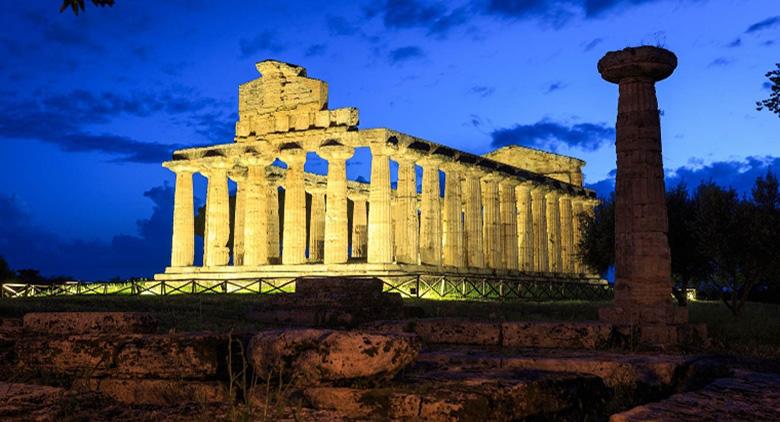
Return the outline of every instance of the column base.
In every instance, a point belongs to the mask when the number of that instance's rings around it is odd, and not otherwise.
[[[651,345],[663,348],[690,345],[699,347],[708,343],[707,329],[706,324],[692,324],[688,322],[688,308],[675,306],[671,304],[655,306],[641,305],[629,306],[622,304],[604,307],[599,309],[599,317],[600,321],[614,325],[618,332],[635,344]]]

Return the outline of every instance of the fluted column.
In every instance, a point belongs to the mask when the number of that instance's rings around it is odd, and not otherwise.
[[[326,232],[326,205],[325,193],[320,190],[310,192],[311,198],[309,238],[309,254],[308,258],[309,262],[324,262],[324,255]]]
[[[246,181],[246,173],[241,171],[233,170],[235,171],[229,174],[229,178],[235,181],[237,187],[236,191],[233,221],[233,248],[232,253],[234,266],[239,266],[243,265],[245,252],[244,243],[245,214],[246,192],[245,179]]]
[[[417,208],[416,166],[413,158],[400,156],[397,161],[399,165],[398,173],[396,219],[395,233],[396,261],[403,263],[417,264],[419,252],[419,226]]]
[[[480,178],[482,174],[477,170],[468,170],[464,176],[463,192],[464,196],[464,215],[466,258],[468,267],[479,268],[485,268],[485,263],[483,245],[483,223],[482,198]]]
[[[227,246],[229,239],[230,224],[229,217],[229,203],[227,165],[224,161],[214,161],[209,163],[204,173],[208,180],[206,208],[206,215],[204,239],[204,256],[203,260],[204,266],[210,267],[227,265],[229,261],[229,251]]]
[[[269,263],[269,250],[268,246],[270,234],[269,215],[269,207],[276,207],[277,203],[268,203],[271,199],[269,195],[268,182],[266,175],[268,165],[273,161],[271,157],[252,156],[244,158],[243,162],[247,168],[247,175],[242,188],[245,194],[243,241],[244,245],[243,265],[248,266],[264,265]]]
[[[581,220],[583,213],[583,199],[575,197],[572,201],[572,223],[573,245],[572,255],[573,267],[573,271],[576,273],[583,273],[582,257],[579,250],[582,237],[582,227]]]
[[[441,167],[445,174],[445,183],[444,210],[442,222],[443,234],[443,264],[449,266],[462,267],[465,265],[462,242],[463,236],[462,204],[461,185],[461,177],[462,165],[453,163],[446,163]]]
[[[442,261],[442,225],[439,168],[440,162],[434,159],[427,158],[420,161],[423,172],[421,204],[420,256],[421,263],[431,265],[441,265]]]
[[[562,261],[561,271],[565,273],[574,273],[573,262],[573,245],[574,241],[573,237],[572,220],[572,200],[570,195],[562,195],[559,199],[560,232],[561,238],[561,263]]]
[[[365,258],[367,255],[368,231],[367,222],[367,203],[364,198],[356,197],[353,201],[352,234],[352,252],[351,256],[354,258]]]
[[[495,269],[502,268],[501,249],[501,228],[499,219],[500,215],[500,209],[498,193],[498,177],[494,175],[489,175],[482,179],[482,200],[484,217],[483,230],[485,257],[487,267]]]
[[[304,166],[306,159],[306,152],[300,148],[293,148],[280,151],[280,158],[288,165],[285,177],[285,191],[282,256],[282,263],[286,265],[295,264],[302,264],[306,262],[306,204],[304,180]]]
[[[265,188],[267,193],[268,226],[267,249],[269,262],[274,263],[280,263],[281,254],[280,247],[280,216],[279,189],[276,182],[268,180],[268,184]]]
[[[514,180],[507,179],[499,183],[500,214],[502,241],[502,268],[513,270],[518,270],[518,237],[517,214],[515,188],[517,184]]]
[[[354,148],[332,143],[320,147],[318,154],[328,161],[327,192],[327,202],[325,220],[325,251],[324,260],[325,264],[344,263],[348,261],[347,181],[346,172],[346,160],[353,156]]]
[[[368,263],[393,263],[391,196],[389,157],[392,150],[391,146],[383,142],[370,143],[372,157],[369,202],[370,200],[368,224]]]
[[[532,186],[530,182],[524,182],[516,187],[517,215],[517,225],[518,235],[517,239],[519,260],[518,258],[518,266],[521,271],[529,272],[535,270],[534,263],[534,236],[531,191]]]
[[[561,259],[561,238],[559,208],[559,192],[553,190],[546,193],[546,206],[547,216],[546,220],[548,248],[548,261],[549,271],[557,273],[561,272],[561,268],[562,264]]]
[[[534,248],[533,246],[534,271],[541,272],[549,272],[548,257],[547,224],[546,220],[547,216],[545,195],[548,188],[541,186],[535,186],[531,192],[531,204],[533,223],[533,236]]]
[[[171,267],[183,267],[192,266],[194,261],[194,211],[193,178],[194,168],[174,162],[168,162],[163,165],[176,173],[175,189],[171,259]]]

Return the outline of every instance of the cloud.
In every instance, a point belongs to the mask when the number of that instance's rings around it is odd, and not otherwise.
[[[241,55],[244,58],[255,55],[260,52],[269,52],[275,54],[279,53],[285,50],[286,46],[278,40],[275,33],[269,31],[265,31],[252,38],[243,38],[239,40],[239,44]]]
[[[452,29],[466,24],[471,14],[469,7],[460,7],[450,10],[445,7],[440,3],[431,3],[415,0],[387,0],[369,5],[366,9],[366,16],[370,18],[379,15],[386,29],[396,29],[425,28],[429,35],[443,36]]]
[[[546,119],[533,124],[525,125],[516,125],[510,128],[496,129],[491,134],[493,148],[509,145],[519,145],[556,151],[560,145],[581,149],[587,151],[595,151],[603,145],[614,141],[615,131],[613,127],[604,124],[580,123],[569,126]]]
[[[344,36],[355,35],[360,33],[360,28],[357,26],[351,23],[344,18],[340,16],[329,16],[326,18],[326,22],[330,35],[340,36]]]
[[[475,86],[468,90],[472,93],[477,95],[481,97],[487,97],[493,94],[495,90],[495,88],[494,87],[484,86]]]
[[[742,45],[742,41],[741,38],[736,38],[736,39],[727,45],[727,47],[731,48],[735,48],[740,46]]]
[[[758,22],[751,25],[746,29],[745,33],[752,33],[760,31],[774,27],[780,25],[780,16],[775,16],[763,20]]]
[[[584,0],[582,6],[587,17],[594,17],[599,16],[611,10],[636,6],[648,3],[658,2],[660,0]]]
[[[557,91],[564,88],[565,84],[563,82],[559,81],[555,81],[550,83],[549,83],[546,88],[545,93],[549,94],[550,93]]]
[[[151,216],[137,221],[137,233],[114,236],[110,242],[63,239],[54,232],[34,225],[22,199],[0,193],[0,217],[4,223],[0,227],[0,256],[4,257],[13,269],[35,268],[50,276],[63,274],[86,280],[105,280],[115,276],[123,277],[140,276],[148,277],[163,270],[167,266],[170,255],[174,188],[165,184],[147,190],[143,195],[154,203]],[[197,239],[200,245],[203,240]]]
[[[596,46],[600,45],[603,41],[603,39],[601,38],[596,38],[591,41],[584,46],[584,51],[589,51],[593,50]]]
[[[196,96],[191,90],[182,89],[176,92],[166,91],[158,94],[150,93],[133,93],[124,96],[113,92],[95,93],[78,89],[65,94],[46,94],[39,92],[30,99],[21,99],[12,94],[0,95],[0,138],[34,140],[56,145],[64,151],[73,152],[99,152],[115,156],[116,162],[157,163],[169,159],[172,151],[184,145],[143,141],[111,133],[95,133],[86,129],[89,125],[110,123],[114,118],[125,115],[130,116],[145,117],[158,113],[166,113],[175,122],[188,127],[205,136],[231,137],[232,128],[223,111],[225,105],[214,99]]]
[[[733,61],[733,60],[727,58],[721,57],[715,59],[706,66],[709,67],[724,67],[729,65],[734,62]]]
[[[395,64],[399,64],[413,59],[417,59],[425,57],[425,53],[421,48],[414,46],[407,46],[391,50],[389,54],[389,59],[391,63]]]
[[[322,55],[326,50],[326,46],[323,44],[313,44],[308,47],[304,53],[306,57],[312,57]]]

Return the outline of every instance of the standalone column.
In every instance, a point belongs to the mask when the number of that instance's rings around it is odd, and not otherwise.
[[[244,162],[247,167],[247,176],[242,188],[245,192],[244,235],[244,243],[243,266],[254,266],[265,265],[269,263],[269,250],[268,245],[270,236],[269,213],[269,207],[276,207],[277,203],[270,203],[268,181],[266,175],[267,167],[272,162],[271,158],[257,157],[245,157]]]
[[[235,181],[237,186],[235,198],[235,202],[233,220],[233,248],[232,253],[234,266],[242,266],[244,261],[245,248],[244,239],[245,217],[246,188],[245,184],[246,174],[236,170],[233,174],[229,174],[229,178]]]
[[[302,264],[306,262],[306,202],[304,180],[304,166],[306,158],[306,152],[299,148],[282,150],[280,156],[287,165],[285,180],[285,191],[282,256],[282,263],[286,265],[295,264]]]
[[[461,169],[462,165],[453,163],[446,163],[442,167],[445,173],[445,188],[443,222],[443,264],[449,266],[461,267],[465,266],[462,241],[463,237],[462,203],[461,186]]]
[[[370,200],[368,226],[368,263],[393,263],[391,200],[391,193],[389,163],[389,156],[392,148],[384,143],[372,143],[370,147],[372,156],[369,202]]]
[[[485,268],[483,244],[483,221],[481,184],[480,182],[481,172],[477,170],[471,170],[466,172],[464,182],[464,219],[467,266],[475,268]]]
[[[518,270],[518,236],[517,215],[515,191],[516,182],[512,180],[504,180],[499,185],[500,213],[502,239],[502,257],[503,263],[502,267],[511,270]]]
[[[326,201],[324,192],[319,190],[311,192],[311,202],[309,238],[309,262],[323,262],[325,254],[324,255],[326,232]]]
[[[561,271],[565,273],[573,273],[573,243],[574,243],[572,227],[572,200],[570,195],[562,195],[559,199],[560,232],[561,238],[561,260],[562,262]]]
[[[421,209],[420,252],[420,259],[421,263],[431,265],[441,265],[442,261],[442,224],[440,190],[439,165],[438,161],[430,159],[420,160],[420,164],[423,169]]]
[[[208,267],[228,265],[229,260],[229,251],[227,246],[229,239],[230,224],[229,217],[229,202],[227,168],[225,163],[212,162],[204,173],[208,179],[206,210],[204,253],[203,264]]]
[[[561,239],[559,209],[559,192],[553,190],[546,193],[546,208],[547,214],[546,218],[548,253],[548,267],[550,272],[558,273],[561,272]]]
[[[396,260],[402,263],[417,264],[419,247],[419,226],[417,210],[417,200],[416,167],[415,162],[412,158],[404,157],[398,157],[399,166],[398,173],[397,196],[397,223],[395,229],[395,242],[397,254]]]
[[[582,228],[581,221],[583,210],[583,199],[576,197],[572,199],[572,235],[573,239],[572,262],[572,271],[579,274],[583,272],[582,257],[579,251],[582,235]]]
[[[352,245],[351,243],[352,252],[351,256],[354,258],[366,258],[367,254],[368,235],[367,218],[367,203],[365,198],[353,198],[352,236]]]
[[[495,269],[501,268],[502,264],[501,253],[501,237],[499,217],[500,217],[500,209],[498,193],[498,177],[494,175],[490,175],[482,180],[482,201],[484,213],[483,236],[486,263],[487,267]]]
[[[280,243],[280,217],[279,188],[276,182],[269,180],[268,184],[266,187],[267,192],[268,222],[268,232],[267,245],[269,262],[278,264],[281,260]]]
[[[325,264],[346,263],[348,259],[348,234],[347,195],[346,161],[355,154],[353,148],[337,144],[330,144],[321,147],[318,153],[328,161],[327,192],[327,201],[325,221],[325,255],[324,260]]]
[[[194,261],[194,208],[193,185],[193,169],[182,166],[177,166],[176,163],[166,163],[165,166],[176,173],[176,178],[174,204],[173,229],[171,255],[171,267],[183,267],[192,266]]]
[[[528,181],[517,186],[516,191],[517,208],[518,252],[519,255],[518,264],[520,270],[525,272],[534,271],[534,241],[533,218],[531,205],[532,201],[531,196],[531,185]]]
[[[602,318],[610,321],[626,323],[669,323],[688,322],[684,308],[676,310],[669,298],[672,287],[670,254],[667,236],[667,218],[662,157],[659,109],[654,84],[672,74],[677,64],[677,57],[668,50],[646,46],[607,53],[598,63],[598,70],[606,81],[619,84],[619,93],[616,135],[617,168],[615,206],[615,237],[616,279],[614,293],[614,309],[603,309]]]
[[[545,197],[547,188],[543,186],[536,186],[531,192],[531,204],[533,223],[533,239],[534,245],[533,252],[534,266],[534,271],[541,272],[549,272],[547,242],[546,201]]]

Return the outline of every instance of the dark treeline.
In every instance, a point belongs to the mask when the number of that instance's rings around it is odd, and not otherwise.
[[[0,283],[10,283],[19,282],[29,284],[35,284],[39,285],[44,284],[61,284],[67,281],[71,281],[76,280],[72,277],[68,276],[57,276],[47,277],[42,275],[38,269],[23,269],[15,270],[11,269],[6,260],[2,257],[0,257]]]
[[[757,178],[750,194],[742,197],[732,188],[724,188],[712,182],[702,183],[691,193],[684,183],[666,191],[669,227],[668,235],[672,261],[672,274],[676,284],[675,295],[681,304],[685,304],[685,292],[688,287],[697,288],[701,293],[719,296],[736,316],[747,300],[780,302],[780,190],[777,177],[770,171],[763,177]],[[598,206],[592,216],[583,216],[584,232],[579,248],[585,262],[603,274],[614,264],[614,195]]]

